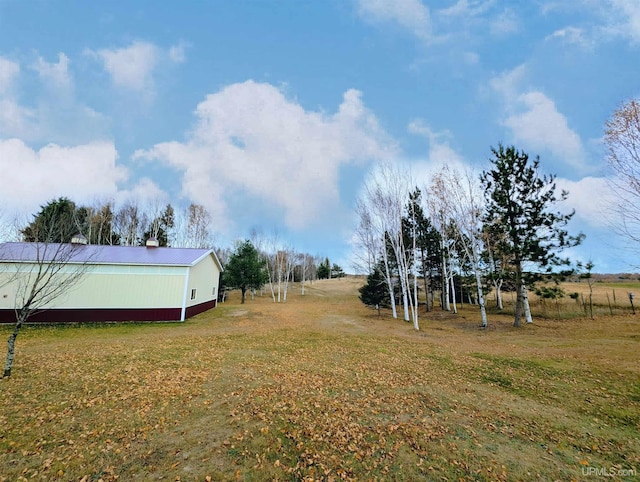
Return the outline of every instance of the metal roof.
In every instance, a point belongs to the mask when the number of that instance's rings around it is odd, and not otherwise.
[[[221,271],[222,267],[214,251],[210,249],[159,247],[143,247],[96,245],[78,245],[51,243],[19,243],[11,242],[0,244],[0,262],[33,262],[39,259],[49,261],[64,250],[64,257],[70,263],[133,265],[180,266],[192,266],[208,255],[212,255]]]

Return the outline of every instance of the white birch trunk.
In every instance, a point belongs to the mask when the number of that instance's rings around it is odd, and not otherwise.
[[[480,306],[481,316],[481,326],[486,328],[488,324],[484,296],[482,288],[482,283],[480,271],[477,267],[474,267],[477,289],[478,298],[478,302]]]
[[[529,324],[533,323],[528,297],[528,291],[525,284],[523,282],[522,287],[522,295],[525,318],[526,323]]]
[[[392,311],[392,315],[394,319],[397,319],[397,311],[393,287],[393,281],[391,278],[388,261],[388,256],[386,250],[383,250],[383,258],[385,269],[385,274],[388,286],[390,296],[390,300]]]
[[[453,314],[457,314],[456,294],[455,290],[454,275],[453,270],[450,269],[450,278],[451,290],[452,302]]]
[[[503,310],[503,303],[501,291],[501,287],[503,283],[503,280],[499,279],[501,280],[494,280],[493,283],[494,287],[496,291],[496,303],[497,307],[499,310]]]
[[[451,311],[450,300],[449,275],[447,267],[447,262],[446,258],[444,244],[442,247],[443,251],[442,266],[443,273],[442,274],[443,280],[442,285],[444,308],[447,311]]]

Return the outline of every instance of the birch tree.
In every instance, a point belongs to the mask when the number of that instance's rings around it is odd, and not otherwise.
[[[400,287],[400,295],[402,299],[403,312],[405,321],[413,320],[415,329],[419,329],[417,315],[415,295],[411,295],[410,275],[413,274],[415,286],[415,271],[411,271],[413,266],[410,252],[405,245],[402,227],[402,220],[405,213],[405,204],[408,200],[411,183],[410,174],[388,163],[381,163],[376,166],[371,177],[365,184],[358,206],[360,219],[359,226],[367,229],[372,239],[377,239],[380,244],[380,254],[384,267],[384,273],[387,283],[393,317],[397,317],[394,286],[396,281]],[[397,280],[392,276],[391,267],[394,263],[397,267]],[[370,246],[375,247],[377,243],[367,242]]]
[[[114,219],[114,226],[115,230],[118,234],[122,246],[134,246],[138,245],[138,240],[140,236],[140,232],[142,212],[137,203],[132,201],[128,201],[120,207],[117,212]]]
[[[432,187],[433,195],[439,198],[440,204],[452,221],[451,230],[456,239],[464,257],[470,264],[475,279],[478,302],[481,314],[481,322],[483,327],[487,327],[487,318],[482,283],[483,219],[483,201],[479,183],[475,180],[478,179],[470,170],[462,174],[452,167],[444,166],[439,173],[434,176]]]
[[[192,203],[188,206],[187,211],[186,242],[185,247],[200,248],[205,248],[211,245],[211,235],[210,228],[212,220],[211,216],[204,206]]]
[[[451,241],[450,236],[448,207],[433,182],[428,189],[429,196],[427,201],[428,209],[433,226],[439,234],[440,271],[441,273],[441,306],[443,310],[451,311],[451,299],[452,295],[451,291],[453,272],[451,265]]]
[[[433,275],[434,267],[439,273],[440,255],[440,235],[431,222],[425,211],[422,192],[418,187],[409,196],[409,205],[406,212],[412,212],[412,216],[406,216],[403,220],[403,228],[407,234],[405,243],[414,246],[412,255],[416,268],[422,277],[426,301],[426,311],[430,311],[431,307],[433,291]]]
[[[313,276],[314,258],[310,254],[306,253],[298,253],[296,256],[296,260],[299,271],[301,286],[301,294],[305,296],[305,285],[308,280]]]
[[[371,274],[377,266],[382,248],[381,240],[375,226],[373,216],[364,200],[357,198],[355,210],[358,222],[352,242],[354,249],[354,267],[356,271]]]

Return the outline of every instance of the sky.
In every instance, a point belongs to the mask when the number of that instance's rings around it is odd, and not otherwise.
[[[557,175],[558,186],[569,191],[568,207],[576,211],[568,231],[587,235],[583,244],[565,253],[578,261],[593,261],[596,272],[625,272],[640,264],[613,231],[603,208],[608,195],[606,153],[602,140],[604,123],[623,102],[640,95],[640,3],[636,0],[226,0],[171,2],[146,1],[0,0],[0,205],[4,215],[16,212],[35,213],[45,202],[64,195],[81,204],[102,200],[170,203],[176,207],[198,202],[212,213],[216,242],[223,245],[248,236],[253,229],[282,238],[299,251],[326,256],[351,271],[351,241],[356,223],[353,207],[372,168],[380,160],[408,167],[419,187],[427,184],[429,174],[444,164],[466,165],[480,172],[490,168],[491,146],[512,145],[540,159],[541,171]]]

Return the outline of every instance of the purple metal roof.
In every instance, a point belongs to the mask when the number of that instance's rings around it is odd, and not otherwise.
[[[76,263],[134,265],[191,266],[207,255],[212,255],[219,268],[223,269],[214,252],[208,249],[157,247],[150,248],[144,247],[89,245],[78,245],[51,243],[1,243],[0,248],[0,262],[32,262],[38,259],[50,260],[61,250],[65,250],[65,259],[68,255],[69,263]]]

